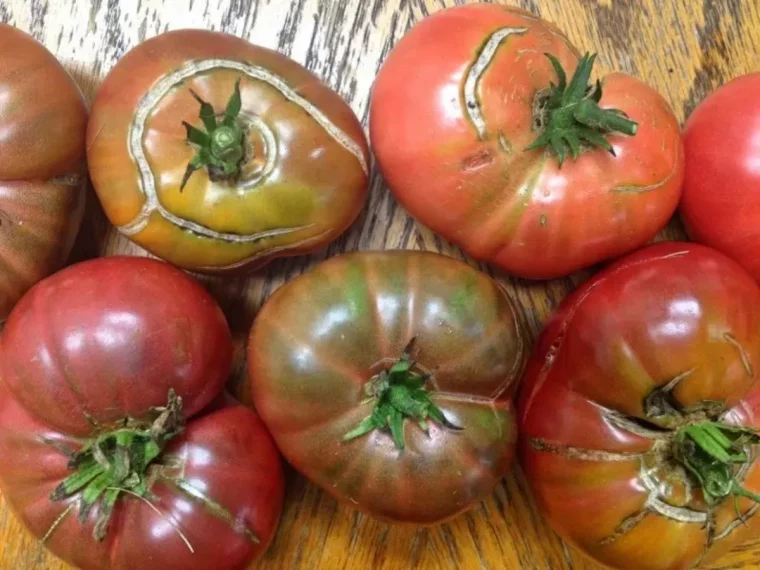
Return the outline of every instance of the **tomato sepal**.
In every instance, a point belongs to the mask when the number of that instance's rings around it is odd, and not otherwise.
[[[405,448],[403,429],[405,419],[413,419],[423,431],[429,432],[428,418],[451,430],[460,430],[464,429],[448,420],[440,409],[433,403],[425,386],[432,373],[419,374],[413,370],[416,363],[411,357],[417,338],[413,338],[406,347],[401,357],[390,367],[384,370],[367,384],[366,389],[368,393],[375,401],[372,413],[361,421],[355,428],[344,435],[343,440],[348,441],[366,434],[376,429],[389,430],[396,446],[400,451]]]
[[[150,497],[149,487],[146,483],[149,468],[160,456],[167,442],[183,431],[185,423],[182,410],[182,399],[170,389],[167,406],[152,409],[156,416],[149,426],[126,417],[122,425],[111,431],[107,431],[88,443],[79,451],[69,456],[69,469],[75,471],[57,486],[50,495],[50,500],[56,502],[68,499],[75,494],[81,492],[78,517],[83,524],[95,504],[102,500],[102,507],[93,530],[93,538],[99,542],[105,539],[110,518],[117,500],[122,492],[129,492],[143,498]]]
[[[597,54],[585,54],[581,59],[569,83],[561,63],[553,54],[546,53],[558,77],[558,84],[551,83],[548,89],[537,92],[534,104],[534,117],[537,128],[540,134],[525,150],[546,148],[555,154],[561,167],[568,153],[576,160],[584,151],[600,147],[615,155],[614,148],[607,138],[608,134],[617,133],[633,136],[637,132],[638,124],[627,117],[624,112],[617,109],[603,109],[598,105],[602,96],[602,85],[599,80],[593,85],[589,85],[590,76]]]
[[[189,162],[180,185],[181,192],[194,172],[202,168],[208,168],[210,179],[217,180],[236,180],[240,174],[241,164],[245,157],[244,131],[237,122],[242,108],[242,99],[240,91],[240,78],[237,78],[232,95],[229,99],[224,112],[219,114],[223,118],[220,124],[218,120],[218,116],[212,105],[203,99],[194,90],[189,91],[200,105],[199,117],[204,126],[205,132],[185,121],[181,122],[186,130],[186,142],[196,148],[196,153]]]
[[[760,496],[743,488],[735,477],[735,465],[744,466],[750,462],[749,454],[745,450],[746,446],[760,444],[760,435],[756,429],[731,426],[721,422],[704,421],[685,426],[679,430],[674,440],[674,457],[699,481],[705,501],[712,507],[728,497],[744,497],[760,503]]]

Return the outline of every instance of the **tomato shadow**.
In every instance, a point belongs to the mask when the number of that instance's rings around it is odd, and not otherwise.
[[[265,568],[349,568],[354,560],[373,560],[372,567],[393,568],[472,568],[472,563],[463,567],[463,562],[479,558],[478,568],[514,568],[506,560],[534,560],[537,567],[565,570],[572,568],[588,570],[597,567],[585,563],[580,554],[566,547],[541,516],[533,500],[525,477],[515,463],[514,469],[488,497],[463,514],[445,523],[429,527],[384,522],[339,503],[327,493],[296,472],[292,467],[286,466],[286,492],[282,516],[275,539],[261,562]],[[486,541],[491,547],[473,550],[471,545]],[[536,548],[542,544],[540,559]],[[356,537],[366,537],[359,542]]]
[[[85,67],[83,63],[75,60],[63,59],[65,60],[59,60],[64,69],[68,72],[80,89],[87,103],[89,109],[91,106],[98,88],[101,82],[100,74],[96,71]]]
[[[104,212],[88,177],[84,190],[85,194],[85,209],[83,219],[67,264],[72,264],[102,256],[104,254],[110,231],[114,231]]]
[[[83,219],[68,261],[69,264],[99,257],[104,254],[111,226],[102,208],[88,176],[85,187],[85,210]],[[98,75],[79,62],[71,60],[62,60],[61,64],[73,79],[83,94],[89,110],[97,88],[101,82]]]
[[[233,361],[227,388],[233,396],[247,406],[252,407],[252,402],[246,372],[246,355],[249,332],[254,318],[261,304],[261,291],[266,281],[266,271],[261,270],[251,275],[236,277],[223,277],[201,276],[195,275],[198,279],[217,301],[225,316],[232,335],[233,351]]]

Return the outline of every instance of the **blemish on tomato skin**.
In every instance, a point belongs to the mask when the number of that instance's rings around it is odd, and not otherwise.
[[[190,348],[193,344],[193,340],[191,332],[192,328],[186,318],[179,318],[168,326],[170,329],[174,329],[177,340],[172,348],[172,357],[174,364],[186,369],[192,361]]]
[[[481,149],[463,159],[460,164],[460,169],[462,172],[466,172],[480,169],[493,163],[494,157],[490,149]]]
[[[464,106],[466,114],[477,133],[479,140],[485,140],[487,136],[486,122],[481,105],[479,94],[480,81],[489,68],[499,49],[508,39],[513,34],[522,35],[528,32],[528,28],[503,27],[496,30],[484,40],[478,49],[462,83],[460,87],[460,96]]]
[[[501,152],[507,155],[511,155],[513,151],[511,142],[509,140],[503,132],[499,132],[498,139],[499,148]]]
[[[544,356],[544,362],[542,368],[542,373],[550,370],[553,365],[557,355],[564,341],[567,330],[567,324],[565,323],[559,331],[551,344],[548,348]]]
[[[541,214],[539,220],[540,226],[545,228],[548,222],[548,216],[547,218],[546,214]]]

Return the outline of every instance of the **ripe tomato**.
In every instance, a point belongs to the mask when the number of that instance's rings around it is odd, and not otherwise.
[[[51,53],[30,36],[8,25],[0,24],[0,158],[0,274],[0,321],[4,321],[19,298],[35,283],[62,265],[68,255],[81,222],[84,204],[85,136],[87,113],[83,97],[75,83]]]
[[[258,314],[249,340],[249,374],[256,406],[286,458],[305,475],[342,502],[384,519],[429,525],[457,515],[490,493],[511,464],[516,439],[512,393],[526,356],[521,321],[507,294],[491,279],[461,262],[433,253],[395,251],[350,254],[331,259],[277,291]]]
[[[128,53],[108,75],[96,97],[87,134],[90,173],[98,195],[110,220],[120,231],[151,252],[179,266],[197,271],[218,272],[251,270],[276,257],[309,252],[331,242],[355,220],[367,196],[369,155],[362,127],[347,104],[306,69],[281,55],[226,34],[197,30],[183,30],[164,34],[145,42]]]
[[[684,162],[679,125],[665,100],[650,87],[630,76],[614,72],[595,85],[588,82],[594,57],[578,58],[578,52],[557,28],[520,9],[477,3],[442,11],[421,22],[397,44],[379,73],[371,105],[370,134],[378,164],[393,193],[414,217],[476,258],[493,263],[517,275],[530,278],[553,278],[629,251],[646,243],[666,224],[678,204],[683,176]]]
[[[84,570],[241,569],[265,550],[273,535],[281,507],[284,482],[278,453],[264,425],[252,411],[220,396],[231,364],[231,337],[220,309],[202,288],[182,272],[160,262],[138,258],[107,258],[75,265],[39,283],[19,302],[6,324],[0,345],[0,488],[21,521],[57,555]]]
[[[539,505],[555,529],[593,558],[613,568],[636,570],[682,570],[713,559],[759,531],[760,469],[756,461],[759,438],[753,426],[760,426],[760,387],[754,375],[760,362],[760,288],[745,271],[724,255],[696,244],[668,243],[653,246],[631,255],[593,278],[565,301],[549,323],[526,370],[519,408],[521,462]]]
[[[685,126],[686,176],[680,212],[690,238],[722,251],[743,265],[756,279],[760,281],[760,235],[756,230],[760,221],[760,104],[757,100],[757,94],[760,89],[760,72],[738,78],[717,90],[695,109]]]

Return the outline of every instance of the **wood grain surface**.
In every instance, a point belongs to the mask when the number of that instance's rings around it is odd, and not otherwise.
[[[91,101],[101,79],[123,54],[144,39],[174,28],[201,27],[232,33],[287,54],[308,67],[341,93],[366,124],[371,86],[379,66],[395,42],[420,19],[447,6],[465,2],[445,0],[0,0],[0,19],[33,34],[61,59]],[[422,569],[598,570],[555,536],[537,513],[518,469],[486,501],[450,523],[429,529],[389,526],[341,506],[295,473],[289,473],[286,505],[277,539],[260,565],[269,570]],[[734,76],[758,69],[760,46],[760,0],[518,0],[512,1],[559,25],[580,49],[599,52],[598,74],[619,68],[653,84],[671,103],[679,119],[684,119],[709,91]],[[224,308],[236,338],[237,360],[230,387],[246,400],[243,373],[244,342],[253,317],[265,298],[286,280],[330,256],[346,250],[396,248],[436,250],[460,258],[461,252],[412,220],[396,203],[379,176],[373,178],[371,200],[359,221],[338,242],[315,255],[276,262],[250,278],[203,280]],[[0,504],[0,570],[58,570],[66,568],[22,529],[4,504]],[[590,275],[586,272],[550,283],[530,283],[495,274],[521,303],[534,338],[552,310],[570,289]],[[75,259],[126,252],[144,254],[112,230],[91,195],[88,217],[76,247]],[[760,538],[723,559],[714,569],[760,568]],[[662,235],[670,239],[684,236],[677,219]]]

